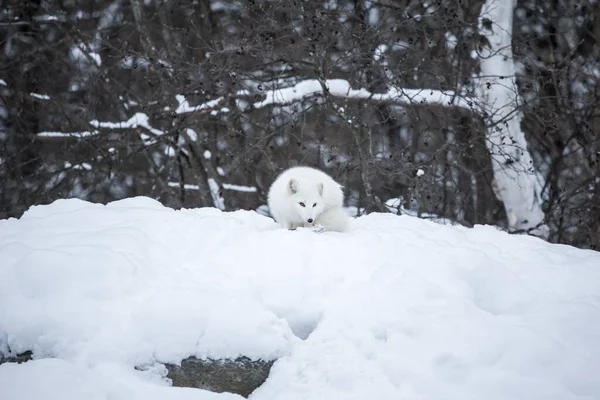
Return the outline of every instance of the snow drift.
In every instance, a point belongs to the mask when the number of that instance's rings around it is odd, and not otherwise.
[[[0,388],[3,400],[22,399],[227,399],[241,396],[168,386],[161,363],[176,363],[188,357],[277,359],[266,382],[251,395],[250,399],[505,399],[599,399],[600,391],[600,253],[551,244],[532,237],[508,235],[492,227],[478,226],[472,229],[438,224],[407,216],[373,214],[353,220],[350,233],[281,230],[271,219],[250,211],[224,212],[215,209],[171,210],[148,198],[134,198],[102,205],[71,199],[31,208],[21,219],[0,220],[0,354],[33,350],[35,360],[22,364],[0,364]]]

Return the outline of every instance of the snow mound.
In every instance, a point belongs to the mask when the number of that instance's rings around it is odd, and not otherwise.
[[[56,359],[42,359],[22,364],[6,364],[0,365],[0,384],[3,399],[12,399],[31,400],[35,399],[54,400],[104,400],[108,399],[139,400],[244,400],[242,396],[227,393],[219,394],[207,391],[188,388],[174,388],[145,381],[137,371],[114,365],[98,365],[91,369],[83,368],[77,366],[64,360]]]
[[[138,197],[102,205],[71,199],[29,209],[21,219],[0,220],[0,355],[34,350],[34,362],[0,365],[0,386],[3,400],[107,398],[148,399],[233,399],[241,396],[170,387],[160,363],[177,363],[187,357],[277,359],[265,384],[252,394],[250,399],[491,399],[599,399],[600,391],[600,253],[547,243],[534,237],[509,235],[484,225],[472,229],[438,224],[408,216],[374,214],[354,219],[349,233],[281,230],[271,219],[250,211],[223,212],[210,208],[174,211],[148,198]]]

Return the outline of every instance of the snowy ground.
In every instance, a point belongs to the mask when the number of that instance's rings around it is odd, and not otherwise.
[[[161,362],[177,362],[188,356],[278,358],[266,383],[251,395],[252,400],[336,399],[527,400],[600,399],[600,253],[547,243],[532,237],[507,235],[491,227],[464,228],[438,224],[408,216],[373,214],[353,220],[352,233],[316,233],[303,229],[293,232],[281,230],[271,219],[250,211],[223,213],[214,209],[173,211],[148,198],[134,198],[103,206],[74,199],[31,208],[20,220],[0,220],[0,353],[34,350],[34,362],[0,365],[1,400],[160,399],[242,399],[238,396],[169,386]],[[145,366],[146,371],[136,371],[133,366]]]

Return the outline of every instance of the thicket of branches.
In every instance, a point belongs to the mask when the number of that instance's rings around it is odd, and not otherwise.
[[[323,168],[347,188],[347,205],[368,211],[414,212],[424,217],[436,215],[465,225],[492,224],[506,228],[508,218],[496,186],[486,134],[490,121],[477,110],[478,93],[485,88],[485,76],[480,75],[479,54],[488,43],[480,31],[482,0],[336,0],[257,0],[253,1],[169,0],[5,1],[0,17],[0,218],[21,215],[29,206],[71,196],[98,202],[145,194],[173,207],[216,206],[225,209],[255,209],[266,202],[267,188],[280,170],[299,163]],[[600,103],[600,4],[595,1],[519,0],[514,10],[513,48],[524,131],[537,175],[550,241],[590,248],[600,248],[600,130],[598,114]],[[364,89],[350,95],[339,88]],[[431,100],[439,93],[449,94],[440,101]],[[513,161],[505,168],[523,168]]]

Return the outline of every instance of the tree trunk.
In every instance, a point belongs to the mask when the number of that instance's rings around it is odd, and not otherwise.
[[[521,125],[522,114],[518,109],[519,103],[511,43],[514,5],[513,0],[486,0],[481,10],[479,21],[480,32],[489,40],[489,46],[482,51],[480,63],[481,71],[481,87],[485,110],[484,116],[488,127],[486,144],[491,154],[494,174],[506,210],[509,231],[527,231],[543,237],[547,237],[547,228],[543,226],[544,214],[541,207],[540,188],[533,163]]]

